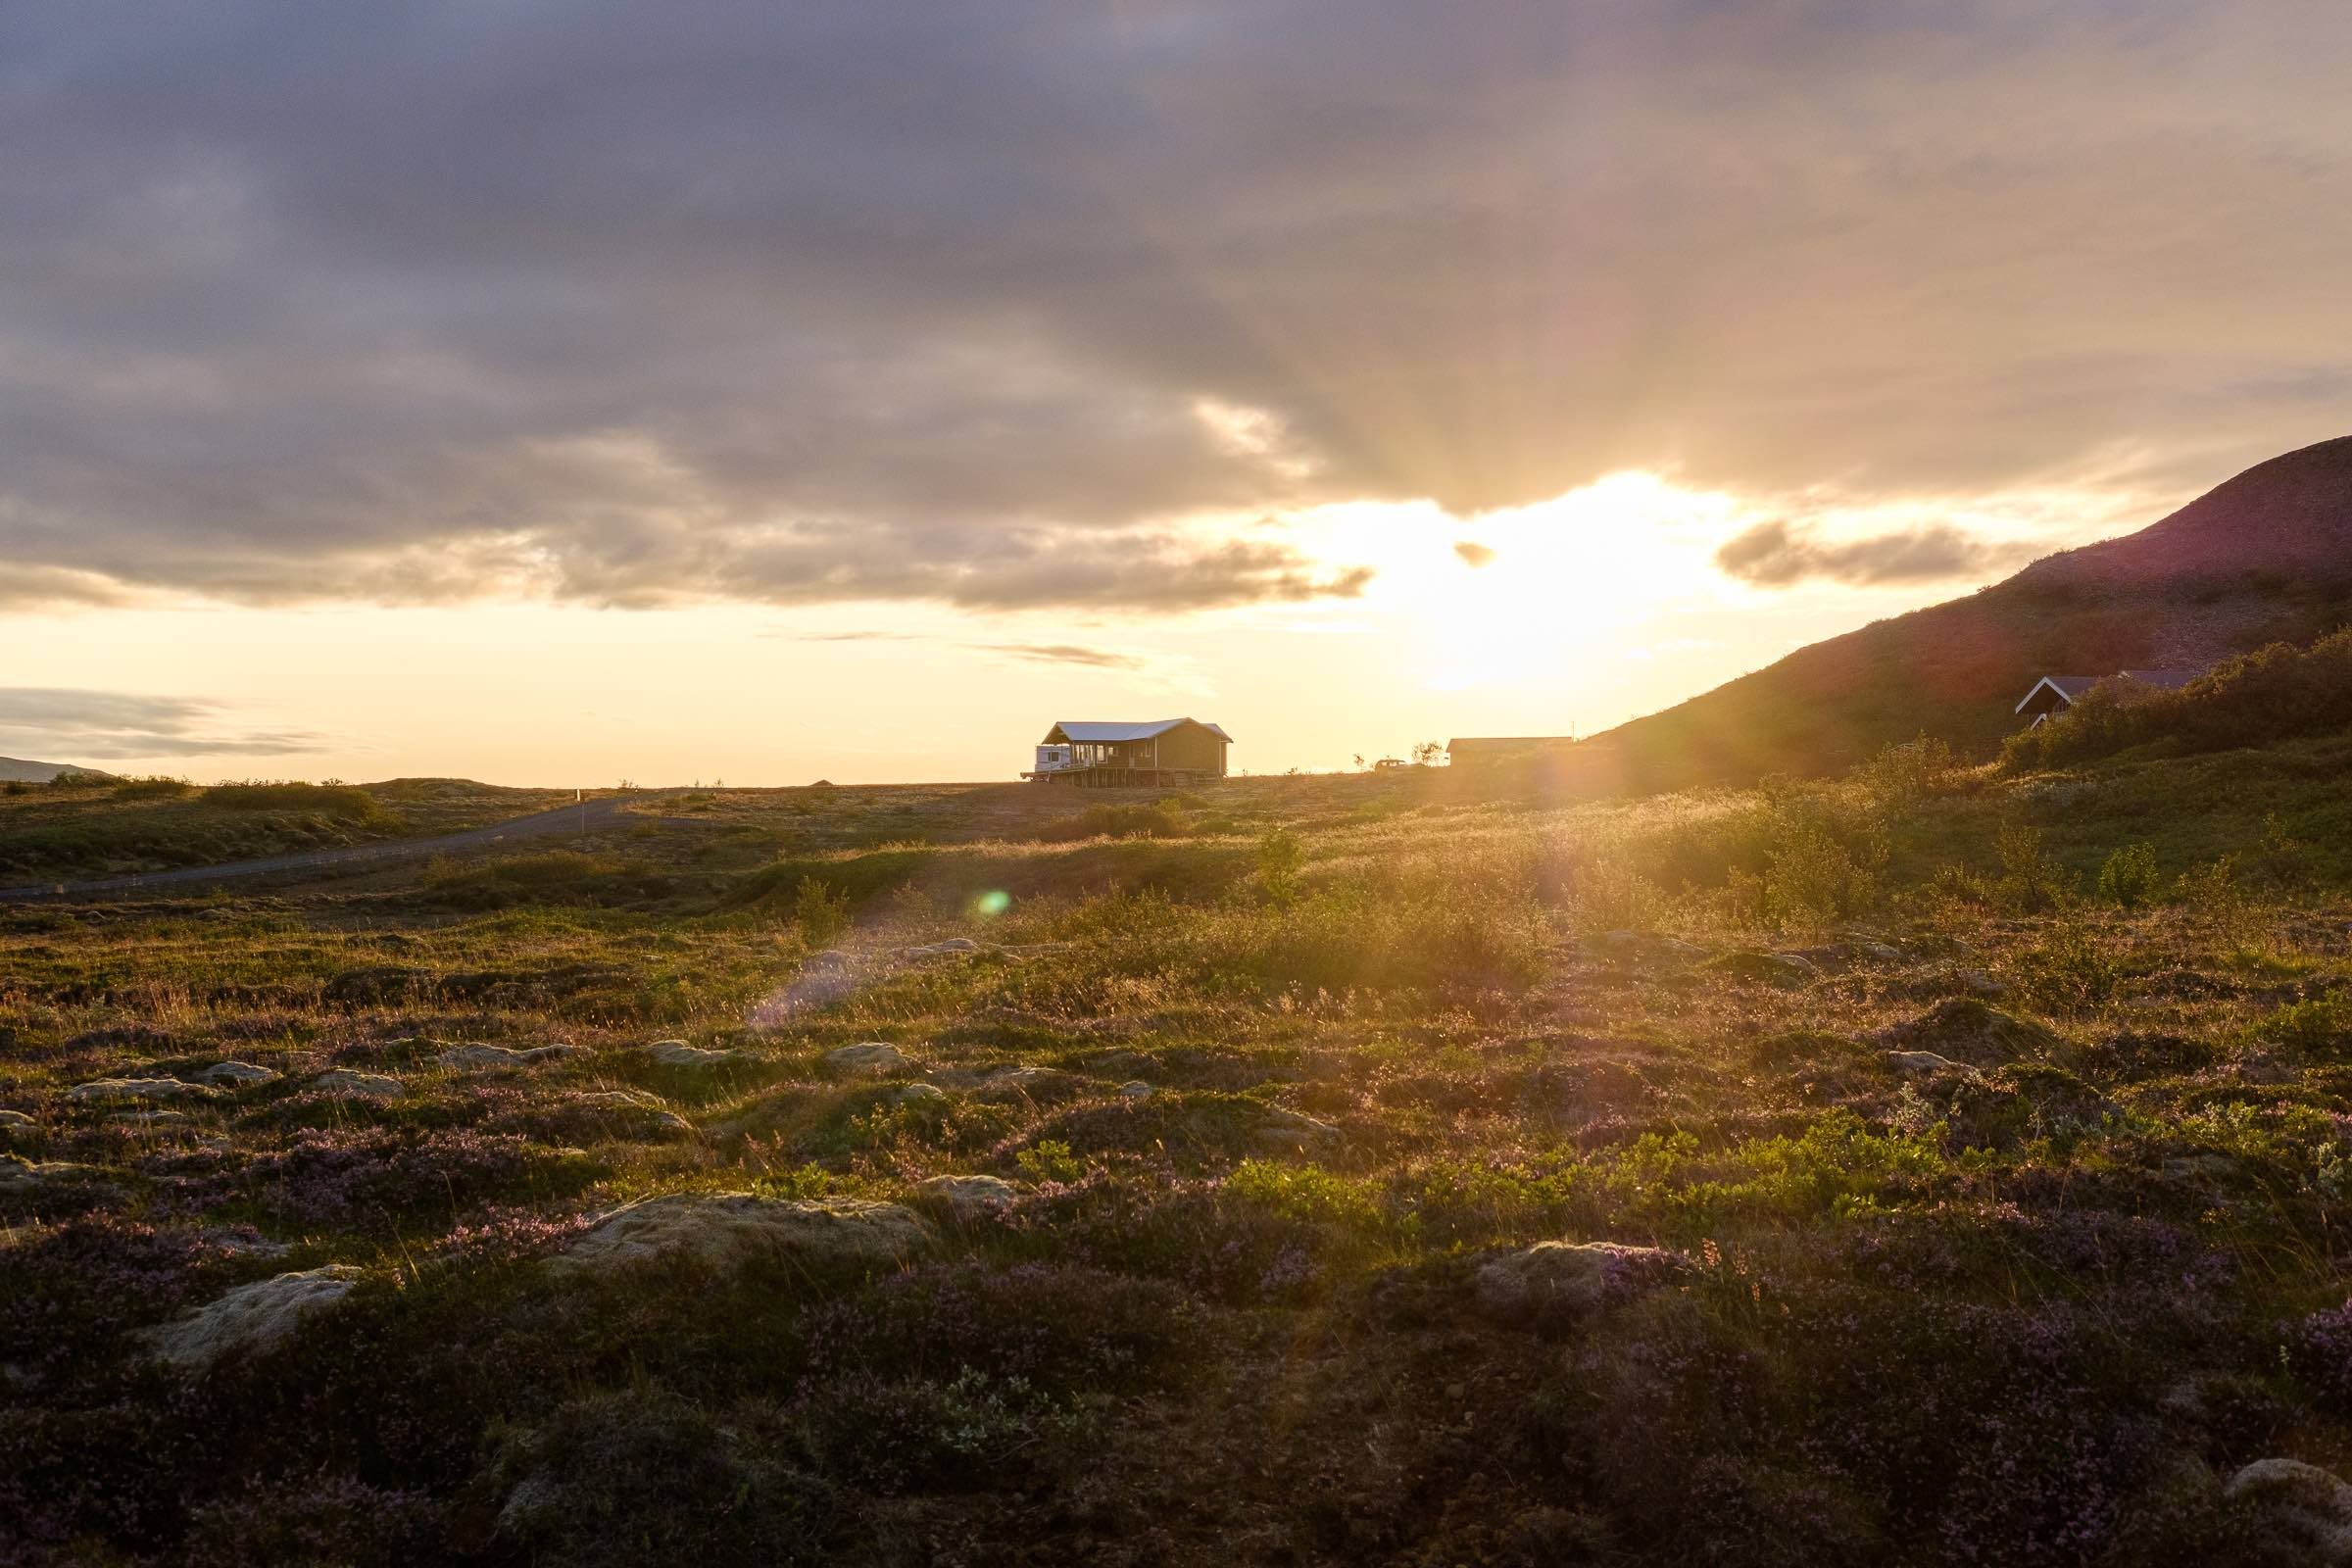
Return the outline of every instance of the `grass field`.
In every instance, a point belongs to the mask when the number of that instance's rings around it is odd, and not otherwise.
[[[0,785],[0,886],[91,878],[223,862],[406,837],[430,836],[477,827],[545,809],[571,798],[570,791],[508,789],[452,779],[406,779],[363,786],[254,782],[197,786],[172,778],[69,779],[53,783]]]
[[[2351,735],[2180,760],[2128,752],[2074,771],[1999,773],[1911,747],[1830,783],[1586,804],[1484,797],[1467,777],[1246,779],[1161,801],[999,787],[671,792],[587,842],[176,901],[50,904],[0,915],[0,1563],[2298,1563],[2328,1559],[2326,1479],[2266,1459],[2352,1469],[2352,1318],[2336,1226],[2352,1203]],[[0,799],[0,858],[26,870],[177,853],[165,813],[225,822],[234,804],[99,793]],[[405,803],[368,792],[410,833],[530,809],[508,791]]]

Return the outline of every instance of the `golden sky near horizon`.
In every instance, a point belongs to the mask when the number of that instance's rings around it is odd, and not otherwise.
[[[2352,12],[2314,0],[2044,7],[2010,1],[1669,0],[1642,7],[1172,0],[1005,8],[723,1],[682,12],[565,0],[352,8],[85,2],[0,10],[0,755],[207,777],[464,774],[515,784],[1011,777],[1054,719],[1206,716],[1235,733],[1237,768],[1333,767],[1453,734],[1591,732],[1760,666],[1797,645],[1999,578],[2034,556],[2141,525],[2261,458],[2346,431],[2352,336]]]

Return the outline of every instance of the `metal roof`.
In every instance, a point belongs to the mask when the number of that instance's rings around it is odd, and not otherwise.
[[[2121,679],[2167,691],[2180,690],[2205,674],[2203,668],[2124,669],[2110,676],[2075,675],[2046,675],[2040,678],[2013,710],[2022,712],[2045,685],[2053,689],[2061,699],[2070,705],[2105,680]]]
[[[1109,743],[1148,740],[1189,723],[1199,723],[1228,743],[1233,739],[1216,723],[1181,717],[1162,721],[1060,721],[1053,727],[1068,741],[1074,743]]]

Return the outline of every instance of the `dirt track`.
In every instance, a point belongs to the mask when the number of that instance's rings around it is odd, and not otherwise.
[[[421,839],[395,840],[276,856],[220,864],[0,889],[0,903],[93,896],[207,884],[219,880],[270,873],[320,869],[358,863],[488,848],[502,843],[579,832],[604,825],[636,796],[612,796],[563,807],[480,828]]]

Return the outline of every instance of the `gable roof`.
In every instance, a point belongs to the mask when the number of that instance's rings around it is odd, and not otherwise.
[[[2021,712],[2046,687],[2054,691],[2061,700],[2070,705],[2097,685],[2105,677],[2092,675],[2044,675],[2018,703],[2012,711]]]
[[[2120,679],[2165,691],[2180,690],[2206,673],[2204,667],[2181,667],[2121,670],[2106,676],[2075,675],[2044,675],[2019,702],[2013,711],[2022,712],[2046,686],[2063,702],[2070,705],[2104,680]]]
[[[1148,740],[1189,723],[1197,723],[1230,744],[1232,738],[1216,723],[1181,717],[1157,721],[1059,721],[1049,731],[1049,741],[1054,732],[1071,743],[1109,743]]]

